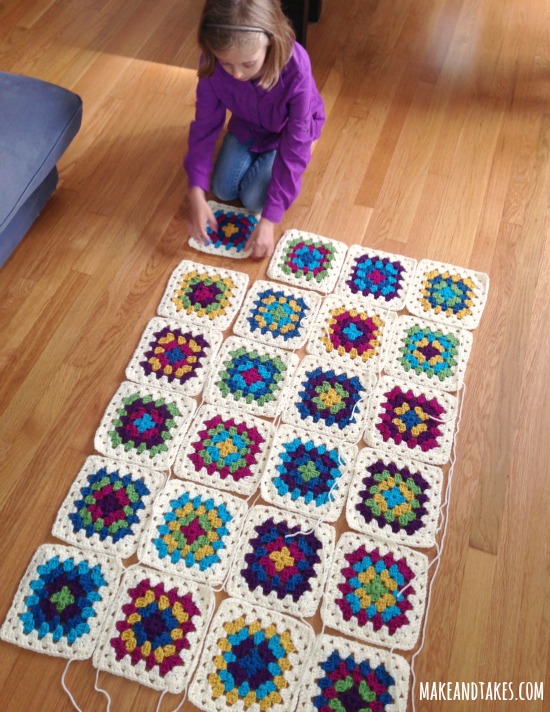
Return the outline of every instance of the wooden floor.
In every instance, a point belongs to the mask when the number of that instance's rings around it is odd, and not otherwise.
[[[423,648],[415,661],[417,711],[541,712],[549,709],[550,683],[548,419],[544,404],[550,378],[549,338],[550,199],[550,1],[446,0],[325,0],[321,21],[309,28],[308,45],[317,81],[326,103],[328,121],[304,180],[302,193],[277,231],[293,227],[419,259],[431,258],[489,273],[491,281],[489,298],[469,362],[446,537],[439,572],[433,586]],[[85,457],[93,452],[93,437],[107,403],[118,386],[144,326],[153,315],[171,272],[183,257],[219,265],[219,259],[199,255],[185,245],[185,184],[181,163],[193,110],[197,53],[194,36],[201,3],[196,0],[7,0],[0,3],[0,68],[63,84],[84,99],[83,127],[60,164],[61,182],[52,200],[0,274],[0,455],[1,621],[34,550],[48,540],[56,512]],[[62,712],[73,708],[59,682],[66,662],[0,643],[0,707],[6,712]],[[500,694],[519,693],[519,683],[546,681],[546,701],[419,701],[419,683],[501,682]],[[155,710],[159,694],[103,672],[98,681],[111,694],[113,712]],[[72,664],[66,681],[83,711],[105,710],[105,698],[94,690],[95,673],[89,661]],[[265,276],[267,261],[235,264],[253,278]],[[180,699],[167,695],[161,709],[174,709]]]

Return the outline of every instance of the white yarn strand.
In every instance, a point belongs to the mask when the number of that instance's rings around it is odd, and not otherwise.
[[[107,699],[107,703],[106,712],[110,712],[112,699],[107,691],[99,686],[99,676],[100,670],[96,670],[96,674],[95,678],[94,689],[104,695]]]
[[[62,674],[61,681],[62,686],[64,690],[68,696],[73,706],[77,712],[84,712],[78,705],[70,690],[67,685],[65,680],[67,671],[73,660],[68,660]]]
[[[411,675],[410,696],[412,707],[411,712],[416,712],[415,690],[416,686],[416,680],[415,663],[417,658],[423,650],[426,638],[426,633],[434,583],[438,575],[448,529],[448,512],[442,515],[442,533],[440,542],[436,546],[436,555],[430,564],[428,568],[435,566],[431,579],[427,588],[427,596],[425,613],[422,628],[420,645],[412,656],[410,665]],[[459,401],[455,426],[454,441],[447,478],[447,484],[445,490],[445,508],[449,507],[454,475],[454,469],[456,462],[456,440],[459,432],[462,415],[462,410],[466,386],[464,383]]]

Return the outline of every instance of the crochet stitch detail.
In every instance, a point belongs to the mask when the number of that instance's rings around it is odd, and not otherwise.
[[[448,391],[457,391],[463,384],[466,367],[470,353],[473,339],[471,332],[446,325],[440,324],[418,317],[405,315],[398,318],[393,332],[387,362],[385,369],[387,373],[419,383],[426,384]]]
[[[215,615],[210,628],[197,672],[189,690],[189,700],[198,707],[207,711],[220,711],[232,709],[289,710],[293,708],[308,650],[313,641],[311,629],[297,620],[269,610],[261,606],[254,607],[243,601],[230,598],[221,603]]]
[[[365,710],[365,712],[406,712],[410,672],[409,666],[406,660],[400,656],[346,639],[335,636],[323,634],[316,642],[314,656],[305,678],[297,708],[309,712],[326,712],[354,710]]]
[[[196,663],[196,654],[204,634],[209,615],[214,605],[214,595],[208,588],[195,584],[189,584],[184,579],[138,566],[127,571],[122,580],[115,604],[112,608],[99,645],[94,654],[93,664],[98,669],[122,676],[158,690],[181,693]]]
[[[256,341],[289,349],[299,349],[306,343],[308,330],[315,317],[322,299],[317,293],[282,286],[273,282],[258,280],[251,288],[233,328],[235,334],[245,337],[251,337]]]
[[[421,260],[418,264],[406,303],[407,309],[413,314],[427,317],[435,321],[466,329],[475,329],[478,325],[486,302],[489,285],[489,279],[486,274],[430,260]]]
[[[387,335],[397,315],[390,311],[384,312],[366,303],[357,305],[357,302],[343,295],[329,295],[320,310],[316,326],[307,345],[308,353],[331,359],[335,359],[340,362],[378,370],[382,364]]]
[[[365,448],[360,453],[356,463],[356,472],[351,486],[346,508],[346,516],[349,526],[358,531],[411,546],[429,547],[434,545],[441,497],[442,473],[439,468],[411,460],[395,457],[382,452]]]
[[[269,278],[298,286],[321,291],[325,293],[331,292],[334,288],[348,248],[344,243],[314,234],[293,229],[285,232],[278,242],[270,262],[267,273]]]
[[[202,484],[236,492],[248,496],[256,489],[270,445],[272,437],[270,424],[251,415],[240,413],[236,415],[225,409],[210,405],[201,406],[199,417],[195,418],[174,464],[174,473],[179,477],[193,480]]]
[[[373,538],[362,537],[353,533],[344,533],[338,542],[328,582],[321,613],[326,625],[366,641],[407,650],[413,648],[418,637],[424,610],[427,579],[427,558],[418,552]]]
[[[304,430],[282,424],[277,431],[261,485],[262,497],[268,502],[279,506],[284,509],[322,518],[326,521],[335,521],[343,508],[352,473],[352,468],[357,452],[356,447],[319,433],[310,433]]]
[[[154,388],[143,384],[139,385],[129,382],[122,382],[107,408],[96,434],[94,443],[97,450],[104,455],[111,456],[163,470],[172,463],[184,433],[184,429],[195,408],[195,401],[188,397]]]
[[[44,544],[37,549],[21,581],[5,620],[0,630],[0,638],[25,648],[69,659],[85,659],[91,657],[99,635],[102,623],[115,592],[121,570],[119,560],[89,550],[85,551],[71,546]]]
[[[339,367],[332,367],[330,362],[318,359],[314,356],[305,356],[297,370],[292,386],[289,390],[289,402],[283,413],[283,422],[306,428],[312,427],[321,431],[336,434],[351,442],[356,442],[359,438],[367,417],[367,400],[374,383],[374,376],[351,366]]]
[[[168,483],[156,502],[149,527],[142,538],[138,552],[138,558],[143,563],[202,582],[217,585],[222,583],[228,571],[229,565],[246,510],[243,501],[231,495],[186,482],[175,480]]]
[[[325,572],[334,547],[334,529],[328,525],[306,519],[296,514],[284,513],[273,507],[255,506],[250,511],[241,540],[242,545],[235,559],[227,589],[229,594],[262,605],[268,605],[275,610],[302,616],[311,616],[316,612],[322,593]]]
[[[372,250],[358,245],[353,245],[349,248],[346,260],[334,292],[344,295],[353,300],[355,304],[362,301],[397,311],[403,308],[416,265],[416,260],[385,252]]]
[[[365,432],[365,442],[371,446],[397,453],[405,453],[424,462],[435,464],[445,464],[449,459],[454,437],[454,426],[457,413],[457,402],[455,397],[441,391],[436,391],[385,376],[380,381],[372,399],[369,415],[369,424]]]
[[[156,495],[163,485],[164,475],[130,464],[91,455],[85,462],[58,513],[51,534],[70,543],[126,558],[135,553],[149,510]]]
[[[199,241],[193,236],[189,238],[189,245],[200,252],[234,258],[245,258],[249,256],[250,250],[248,243],[252,233],[258,222],[260,215],[250,211],[213,201],[208,201],[218,225],[217,231],[212,230],[208,225],[207,232],[210,242],[205,244]]]
[[[213,359],[223,339],[222,333],[216,330],[198,326],[194,324],[164,319],[156,317],[149,322],[141,338],[138,346],[126,370],[126,377],[133,381],[151,384],[191,396],[199,395],[202,389]]]
[[[207,324],[221,331],[228,328],[239,309],[244,298],[249,279],[247,274],[231,270],[215,268],[190,261],[184,259],[173,272],[158,308],[158,314],[165,317],[180,319],[202,325]]]
[[[293,374],[298,357],[283,350],[265,346],[242,338],[233,336],[226,339],[219,354],[219,361],[221,365],[211,381],[209,388],[205,394],[205,402],[230,404],[254,414],[274,417],[285,385]]]

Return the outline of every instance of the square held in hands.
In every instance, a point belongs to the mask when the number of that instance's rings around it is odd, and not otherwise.
[[[251,249],[248,244],[253,231],[258,222],[260,215],[244,209],[211,201],[208,201],[217,222],[218,228],[216,232],[207,226],[209,242],[203,243],[194,236],[189,237],[189,245],[199,251],[209,254],[214,254],[234,258],[245,258],[250,255]]]

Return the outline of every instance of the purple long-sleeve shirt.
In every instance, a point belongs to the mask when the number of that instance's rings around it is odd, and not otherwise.
[[[189,178],[189,186],[209,190],[216,142],[225,123],[227,109],[232,113],[227,128],[240,142],[252,141],[251,151],[259,153],[277,149],[262,216],[278,224],[300,192],[302,175],[311,157],[311,144],[319,138],[325,120],[324,103],[316,86],[307,52],[296,42],[291,58],[282,70],[279,80],[271,90],[262,89],[256,81],[241,81],[233,78],[218,62],[212,75],[198,80],[195,120],[190,124],[188,152],[183,162]]]

